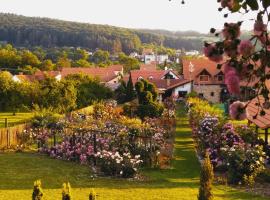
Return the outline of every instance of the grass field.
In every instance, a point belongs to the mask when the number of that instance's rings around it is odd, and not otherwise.
[[[72,188],[72,193],[75,200],[86,200],[91,187],[94,187],[99,196],[98,200],[196,200],[197,198],[199,183],[199,173],[200,169],[194,149],[191,133],[184,110],[180,110],[178,114],[174,158],[173,164],[171,169],[162,170],[154,169],[143,170],[143,174],[148,178],[144,181],[139,181],[119,179],[102,178],[92,179],[88,167],[69,162],[51,159],[47,157],[29,153],[18,153],[0,154],[0,200],[27,200],[31,198],[33,181],[37,179],[42,180],[46,200],[61,200],[61,186],[64,181],[70,181]],[[266,200],[267,198],[258,197],[222,185],[214,187],[215,200]]]
[[[32,113],[16,113],[15,117],[13,114],[14,113],[0,113],[0,128],[4,127],[5,125],[5,118],[8,118],[8,122],[9,126],[13,126],[17,124],[23,123],[29,121],[33,115]]]

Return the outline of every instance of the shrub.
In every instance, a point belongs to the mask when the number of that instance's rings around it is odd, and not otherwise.
[[[265,169],[264,164],[264,157],[265,153],[262,151],[262,147],[258,146],[253,147],[243,146],[235,146],[231,147],[225,148],[222,149],[225,161],[226,164],[227,162],[228,174],[228,179],[229,183],[236,184],[240,182],[244,181],[244,177],[249,178],[247,179],[245,180],[251,180],[250,178],[255,179],[255,177]]]
[[[62,200],[71,200],[72,199],[71,196],[71,187],[69,182],[63,184],[62,195]]]
[[[210,159],[208,155],[206,155],[206,157],[203,162],[201,166],[200,186],[199,191],[198,200],[211,200],[213,199],[212,188],[212,184],[214,176],[213,169],[213,165],[212,167]]]
[[[198,93],[195,91],[191,91],[191,92],[187,94],[187,98],[193,98],[198,97]]]
[[[132,157],[130,153],[123,153],[123,155],[120,155],[119,152],[113,152],[102,150],[104,151],[98,152],[95,156],[97,157],[101,167],[100,167],[102,172],[106,175],[113,176],[119,176],[125,178],[129,178],[133,177],[136,173],[139,166],[142,162],[139,155]]]
[[[144,119],[146,117],[153,117],[151,118],[160,117],[162,115],[164,108],[161,104],[152,102],[153,103],[145,104],[147,105],[143,104],[140,104],[138,107],[137,111],[137,115],[142,119]]]
[[[91,189],[89,196],[89,200],[97,200],[97,195],[95,191],[93,190],[95,189]]]
[[[57,123],[61,117],[62,116],[54,112],[52,108],[47,108],[49,109],[43,108],[36,106],[35,105],[34,116],[32,119],[32,123],[33,127],[40,128],[46,128],[52,124]]]
[[[126,116],[133,117],[135,116],[137,110],[138,104],[137,102],[128,102],[130,103],[125,103],[123,107],[124,113]]]
[[[239,133],[239,134],[243,140],[247,143],[254,145],[258,143],[258,139],[259,137],[255,130],[245,125],[241,125],[241,126],[236,127],[236,132]]]
[[[32,200],[42,200],[43,198],[43,192],[41,186],[41,182],[42,181],[38,180],[34,182],[34,186],[32,196]]]

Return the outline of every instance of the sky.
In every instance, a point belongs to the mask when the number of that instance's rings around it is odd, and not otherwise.
[[[211,27],[221,29],[225,21],[231,22],[231,21],[247,19],[240,14],[224,19],[223,14],[227,12],[220,13],[218,10],[219,5],[216,0],[185,0],[186,4],[182,5],[180,0],[95,0],[0,0],[0,12],[18,14],[27,16],[46,17],[71,21],[83,22],[95,24],[105,24],[129,28],[164,29],[174,31],[181,31],[194,30],[204,33],[208,33]],[[243,24],[243,29],[250,30],[252,27],[251,21],[247,23]]]

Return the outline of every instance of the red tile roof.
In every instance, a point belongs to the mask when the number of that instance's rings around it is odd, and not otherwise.
[[[98,67],[94,68],[63,68],[61,71],[62,78],[64,78],[69,75],[74,74],[78,74],[80,73],[88,75],[93,77],[97,77],[103,82],[107,82],[112,80],[117,77],[120,72],[121,74],[123,70],[123,66],[121,65],[113,65],[103,68]]]
[[[130,72],[130,76],[131,75],[133,84],[134,84],[138,81],[140,77],[156,85],[156,86],[159,90],[163,90],[172,89],[181,85],[183,85],[190,82],[191,81],[187,80],[181,78],[176,74],[170,70],[134,70]],[[179,79],[162,79],[167,73],[171,72],[175,74],[178,78]],[[124,81],[128,81],[129,77],[129,76],[125,76],[124,79]]]
[[[157,79],[155,80],[161,80],[167,73],[171,72],[177,76],[179,79],[179,76],[174,72],[170,70],[132,70],[130,73],[132,78],[132,82],[135,83],[137,82],[140,77],[147,80],[153,79],[153,80]]]
[[[64,78],[69,75],[74,74],[78,74],[80,73],[88,75],[93,77],[97,77],[103,82],[108,82],[112,80],[118,76],[118,73],[122,73],[123,69],[123,65],[114,65],[104,68],[64,68],[60,71],[38,71],[33,75],[17,75],[17,77],[21,80],[29,81],[33,81],[38,80],[36,81],[43,80],[46,76],[55,77],[58,75],[61,75],[61,78]]]
[[[201,83],[202,84],[224,84],[224,81],[217,81],[215,78],[215,76],[221,72],[223,73],[222,70],[217,69],[217,63],[213,62],[206,58],[194,58],[196,59],[184,60],[183,61],[183,74],[185,79],[189,79],[194,80],[195,85],[196,84],[199,84],[198,77],[200,74],[201,73],[206,70],[211,76],[209,81]],[[189,67],[190,63],[192,63],[194,67],[194,70],[191,74],[189,71]]]
[[[150,64],[141,64],[140,66],[140,70],[148,70],[152,71],[157,69],[157,66],[155,62],[154,62]]]

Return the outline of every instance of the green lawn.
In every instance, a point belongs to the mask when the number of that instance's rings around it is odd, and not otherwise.
[[[14,126],[14,125],[26,122],[33,117],[33,114],[31,113],[16,113],[15,117],[13,114],[14,113],[0,113],[0,128],[4,127],[5,125],[5,118],[9,118],[8,119],[9,126]]]
[[[144,170],[142,173],[148,177],[146,181],[138,181],[119,179],[102,178],[92,179],[90,171],[87,167],[64,161],[51,159],[47,157],[29,153],[5,154],[0,154],[0,200],[29,200],[31,196],[33,181],[37,179],[41,179],[46,197],[45,200],[54,200],[61,199],[61,186],[63,182],[68,180],[71,183],[74,199],[79,200],[86,200],[89,192],[93,186],[99,195],[98,199],[103,200],[192,200],[196,200],[198,191],[199,181],[199,164],[195,155],[190,129],[188,126],[188,122],[183,109],[179,109],[177,127],[174,156],[175,155],[172,169],[161,170],[155,169]],[[251,200],[266,200],[266,198],[259,198],[232,188],[223,186],[215,186],[214,190],[215,196],[215,200]]]

